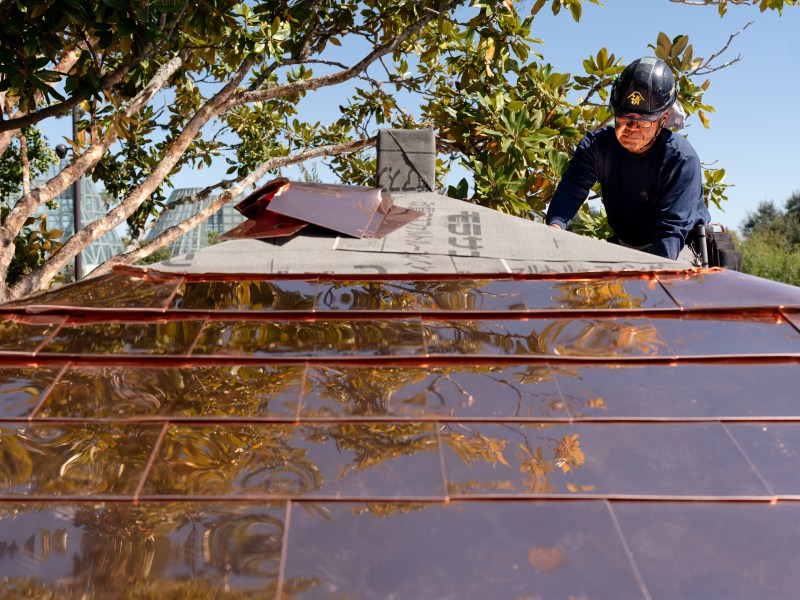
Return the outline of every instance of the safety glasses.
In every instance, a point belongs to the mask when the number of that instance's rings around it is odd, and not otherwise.
[[[636,115],[620,115],[615,117],[616,124],[627,127],[631,127],[635,126],[642,129],[646,129],[656,125],[661,115],[650,116]]]

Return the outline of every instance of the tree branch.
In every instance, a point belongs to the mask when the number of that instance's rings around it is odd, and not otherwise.
[[[77,61],[82,47],[79,45],[74,48],[66,52],[54,69],[56,72],[65,73],[71,69]],[[3,154],[15,136],[18,129],[9,129],[5,131],[0,130],[0,157]],[[11,101],[13,100],[4,92],[0,94],[0,102],[3,106],[3,114],[0,114],[0,120],[6,113],[10,118],[12,115]],[[44,93],[40,90],[36,90],[33,96],[34,102],[38,104]],[[28,113],[18,112],[16,116],[21,116]],[[56,85],[56,82],[50,83],[51,87]]]
[[[63,266],[85,247],[104,234],[119,225],[139,207],[159,186],[179,161],[185,151],[206,123],[217,115],[231,106],[230,99],[253,64],[253,59],[246,59],[228,83],[196,112],[179,135],[166,150],[164,158],[152,173],[119,204],[105,215],[89,224],[71,237],[49,258],[29,275],[21,280],[9,290],[12,297],[24,296],[40,288],[54,277]],[[128,110],[141,108],[151,99],[141,96]],[[0,253],[0,262],[4,258]],[[5,264],[10,264],[8,257]]]
[[[85,152],[72,163],[43,185],[22,196],[15,204],[0,227],[0,281],[4,281],[14,253],[14,241],[25,221],[43,203],[59,194],[77,180],[80,176],[99,162],[105,153],[117,138],[116,133],[110,132],[95,139]],[[123,112],[127,117],[135,114],[150,101],[182,63],[182,59],[175,57],[162,66],[153,78],[127,106]],[[46,269],[50,261],[61,255],[55,262],[60,264],[51,277],[84,246],[96,238],[85,240],[81,232],[77,233],[30,276],[39,281],[38,277],[32,277],[41,269]],[[27,277],[16,285],[26,286]],[[63,258],[69,251],[74,253]],[[77,243],[71,243],[77,239],[82,241]],[[39,289],[38,286],[27,289]]]
[[[20,156],[22,171],[22,189],[24,195],[30,192],[30,165],[27,150],[27,138],[21,131],[17,134],[20,141]]]
[[[753,24],[752,20],[743,26],[740,30],[730,35],[725,45],[695,70],[689,73],[689,75],[705,75],[720,70],[740,61],[742,57],[739,54],[737,57],[726,63],[717,67],[710,67],[711,63],[728,50],[732,42],[735,38],[746,30],[749,26]]]
[[[696,6],[709,6],[722,4],[721,3],[726,0],[670,0],[671,2],[676,3],[687,5]],[[737,5],[745,5],[749,4],[752,0],[727,0],[730,4]]]
[[[244,92],[238,95],[234,103],[236,105],[262,101],[338,84],[351,79],[366,69],[379,58],[394,51],[413,35],[419,32],[433,19],[439,14],[427,12],[423,17],[400,33],[393,41],[380,45],[353,66],[336,73],[306,80],[280,85],[264,90]],[[448,0],[439,10],[444,13],[454,6],[461,3],[457,0]]]
[[[299,49],[293,54],[291,58],[279,64],[276,60],[260,74],[248,87],[248,91],[253,91],[260,87],[278,67],[289,66],[304,63],[310,54],[311,50],[310,40],[316,31],[315,27],[308,27],[305,33],[303,42]],[[308,6],[312,10],[322,1],[320,0],[312,0]]]
[[[131,53],[116,70],[101,77],[96,91],[104,91],[112,88],[122,81],[131,69],[151,57],[159,51],[176,30],[176,26],[186,9],[184,8],[174,21],[167,36],[156,46],[151,42],[146,45],[142,54]],[[13,118],[0,122],[0,132],[15,130],[29,126],[51,117],[62,117],[69,113],[72,109],[84,100],[79,96],[73,96],[65,100],[38,110],[21,114]],[[69,68],[71,68],[77,60],[77,54]],[[55,69],[60,72],[70,69]],[[85,47],[89,47],[88,42],[84,42]],[[50,85],[54,87],[56,83]]]

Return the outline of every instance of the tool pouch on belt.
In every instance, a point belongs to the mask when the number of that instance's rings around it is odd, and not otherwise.
[[[705,234],[709,267],[721,267],[738,271],[742,271],[742,262],[743,256],[741,251],[736,250],[731,234],[730,235],[723,226],[721,231],[715,231],[713,227],[707,225],[705,228]]]

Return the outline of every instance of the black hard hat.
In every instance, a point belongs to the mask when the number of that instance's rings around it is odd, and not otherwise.
[[[621,115],[633,113],[656,119],[672,106],[677,98],[677,94],[674,77],[668,65],[663,60],[653,57],[645,57],[634,61],[625,68],[612,87],[610,98],[610,106],[613,115]]]

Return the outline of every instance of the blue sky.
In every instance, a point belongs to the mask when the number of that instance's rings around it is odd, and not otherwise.
[[[696,57],[709,57],[723,47],[730,36],[752,21],[752,25],[734,39],[729,49],[716,64],[721,64],[741,55],[741,61],[712,75],[705,102],[714,106],[717,111],[709,115],[711,128],[705,129],[696,117],[690,118],[685,132],[705,165],[727,169],[728,199],[722,213],[712,207],[712,220],[737,229],[749,210],[753,212],[762,200],[774,200],[780,207],[793,192],[800,192],[800,168],[796,146],[800,137],[800,119],[795,108],[800,98],[800,68],[797,57],[797,41],[800,36],[800,7],[788,7],[780,17],[774,10],[763,13],[751,6],[731,6],[726,17],[720,18],[715,7],[681,5],[667,0],[607,0],[603,6],[585,3],[582,20],[576,24],[566,11],[555,17],[545,7],[535,19],[534,34],[546,42],[537,48],[558,71],[581,74],[583,60],[604,46],[625,63],[653,52],[647,44],[654,44],[660,30],[671,37],[688,34]],[[300,116],[315,120],[335,116],[336,108],[344,100],[330,89],[308,96]],[[177,174],[173,181],[175,187],[194,187],[212,184],[224,177],[225,165]],[[69,119],[61,119],[55,128],[44,128],[53,145],[71,133]],[[522,3],[521,10],[529,9],[531,0]],[[319,171],[324,180],[329,180],[323,169]],[[346,55],[337,58],[350,63]],[[464,175],[458,172],[452,182]]]

